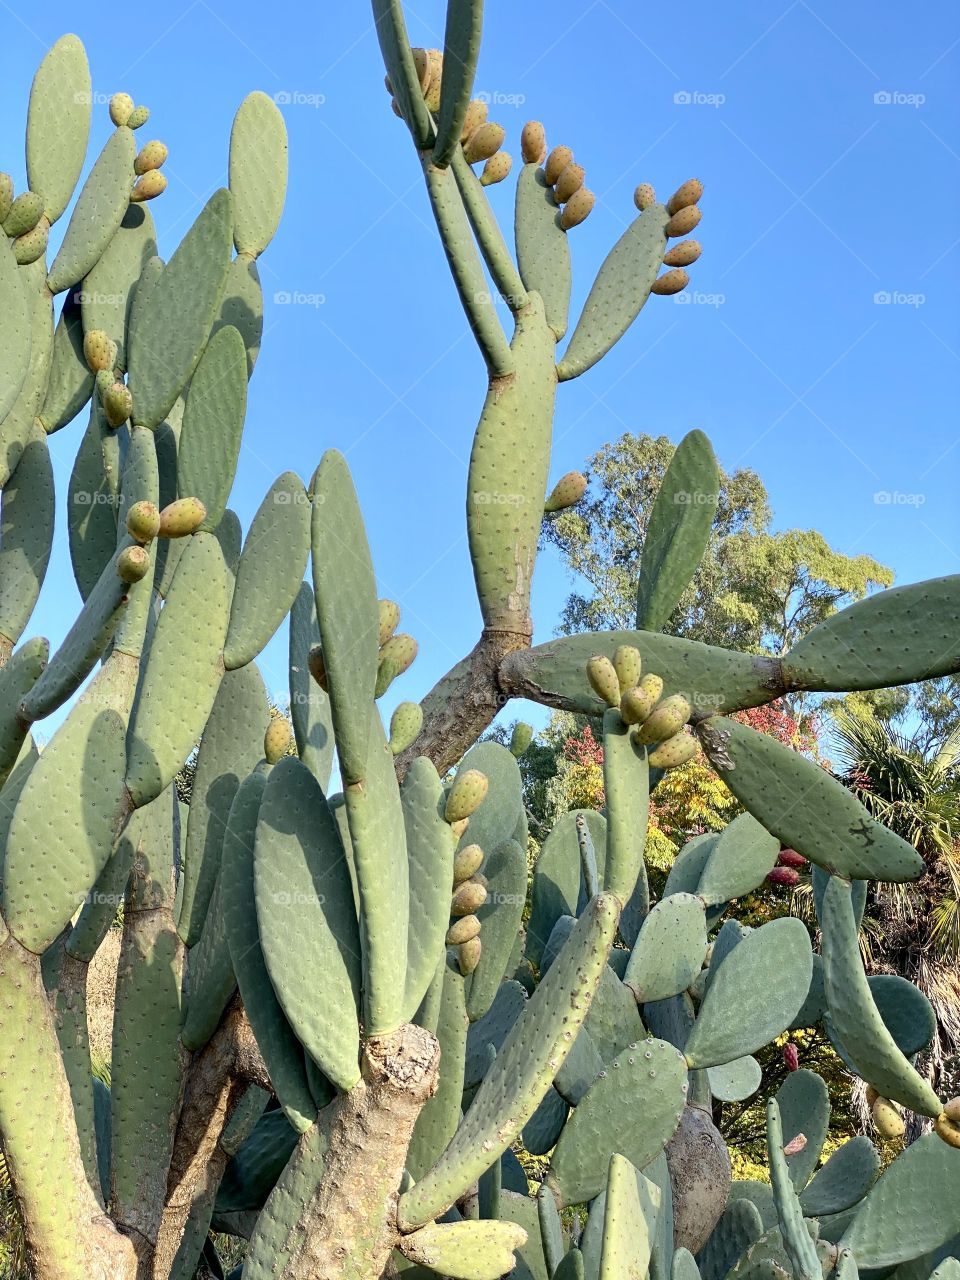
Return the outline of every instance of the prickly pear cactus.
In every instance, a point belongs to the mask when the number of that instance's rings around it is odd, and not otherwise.
[[[554,404],[561,383],[586,373],[626,333],[649,297],[677,292],[698,257],[701,183],[689,179],[663,204],[646,182],[635,190],[636,217],[607,257],[567,341],[572,233],[594,208],[584,167],[536,121],[522,129],[512,254],[484,191],[512,175],[504,130],[471,95],[483,19],[479,0],[449,0],[444,50],[411,48],[398,0],[374,0],[393,108],[413,137],[442,244],[489,378],[467,477],[469,541],[484,628],[479,644],[422,702],[400,701],[385,728],[378,703],[418,656],[396,602],[377,598],[374,564],[346,460],[326,451],[308,485],[288,471],[271,485],[246,534],[228,505],[263,322],[256,262],[278,228],[286,182],[286,133],[274,103],[255,92],[238,109],[229,144],[229,185],[213,195],[166,264],[157,256],[152,207],[162,211],[167,144],[133,137],[151,113],[123,91],[109,101],[113,130],[76,198],[57,257],[46,263],[48,230],[70,207],[90,134],[90,72],[79,40],[60,39],[38,69],[27,114],[27,189],[0,175],[0,757],[0,1136],[38,1280],[166,1280],[222,1271],[211,1232],[245,1240],[244,1280],[371,1280],[399,1272],[492,1280],[511,1271],[545,1280],[856,1276],[858,1269],[957,1280],[960,1237],[960,1100],[940,1100],[914,1061],[932,1035],[932,1011],[911,983],[866,978],[857,940],[866,882],[916,879],[922,861],[822,769],[726,716],[794,690],[852,690],[908,683],[960,669],[957,577],[886,592],[833,617],[777,661],[676,640],[661,631],[705,551],[719,481],[710,442],[694,431],[679,446],[648,524],[634,631],[571,637],[531,648],[530,591],[541,521],[581,500],[585,478],[569,471],[548,490]],[[876,1135],[895,1139],[909,1109],[933,1127],[884,1170],[871,1141],[858,1136],[820,1163],[830,1117],[825,1084],[795,1061],[767,1112],[770,1182],[734,1182],[711,1104],[752,1098],[761,1083],[755,1053],[789,1029],[820,1024],[849,1071],[867,1081]],[[511,696],[596,715],[603,731],[605,811],[565,814],[542,844],[530,887],[520,765],[533,731],[518,724],[509,749],[479,737]],[[745,809],[723,832],[689,841],[654,902],[644,866],[649,795],[700,747]],[[83,606],[59,648],[24,636],[50,557],[55,499],[47,440],[88,408],[67,492],[70,553]],[[86,1012],[86,972],[123,907],[109,1092],[92,1075]],[[819,953],[801,921],[784,917],[750,931],[723,916],[729,904],[766,881],[790,885],[810,872],[820,923]],[[271,716],[255,658],[288,620],[291,726]],[[30,726],[72,704],[41,754]],[[199,741],[189,804],[178,800],[175,777]],[[514,317],[509,337],[486,293],[485,267]],[[533,1188],[515,1150],[545,1157]]]

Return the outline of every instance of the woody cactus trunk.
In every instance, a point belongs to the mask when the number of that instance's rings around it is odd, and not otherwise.
[[[700,246],[684,237],[699,222],[700,183],[687,180],[666,203],[640,184],[635,219],[605,260],[568,342],[570,239],[593,205],[580,164],[533,122],[522,131],[513,254],[483,191],[510,171],[501,129],[470,96],[483,19],[479,0],[450,0],[444,51],[411,49],[398,2],[373,5],[394,108],[411,135],[448,262],[488,373],[467,479],[467,522],[484,630],[475,648],[420,704],[401,702],[385,731],[376,702],[416,657],[395,603],[382,599],[346,461],[328,450],[308,485],[286,472],[270,487],[245,537],[228,505],[263,318],[256,263],[279,223],[286,178],[285,127],[271,100],[254,93],[239,107],[230,141],[228,188],[214,193],[168,262],[158,258],[150,202],[163,194],[164,144],[134,140],[149,113],[122,92],[109,103],[114,130],[85,181],[52,265],[45,244],[81,173],[90,122],[90,79],[81,42],[66,35],[46,55],[33,84],[27,122],[27,191],[0,178],[0,482],[0,849],[0,1137],[37,1280],[188,1280],[201,1268],[222,1275],[212,1232],[245,1239],[244,1280],[373,1280],[382,1274],[493,1280],[511,1270],[541,1280],[856,1275],[857,1270],[956,1280],[960,1205],[960,1102],[940,1100],[913,1062],[931,1035],[930,1006],[908,981],[865,978],[857,942],[866,881],[916,879],[922,861],[817,765],[727,716],[794,690],[855,690],[906,683],[960,670],[958,577],[884,592],[830,619],[779,660],[686,643],[661,631],[705,548],[717,489],[717,463],[699,431],[680,444],[648,523],[634,631],[570,637],[531,648],[530,590],[541,520],[582,496],[584,478],[568,472],[548,492],[554,397],[624,336],[650,296],[681,289]],[[794,1070],[768,1109],[770,1183],[734,1182],[710,1103],[751,1097],[761,1079],[754,1053],[788,1029],[823,1024],[848,1069],[870,1084],[878,1134],[895,1135],[906,1107],[934,1125],[883,1172],[871,1141],[855,1137],[818,1168],[829,1120],[826,1086],[813,1072]],[[511,697],[587,712],[603,722],[606,811],[565,814],[541,848],[525,926],[527,822],[514,752],[478,738]],[[721,833],[690,841],[654,904],[643,864],[649,793],[698,743],[746,810]],[[52,542],[54,498],[48,439],[89,406],[67,493],[70,552],[83,606],[59,649],[23,636],[41,588]],[[752,931],[723,916],[732,900],[799,867],[811,871],[823,939],[817,955],[800,920],[781,918]],[[110,1089],[92,1076],[86,1016],[86,972],[123,904]],[[283,720],[271,720],[256,657],[288,618],[293,756]],[[177,802],[174,775],[200,740],[190,805]],[[540,1187],[531,1186],[514,1151],[550,1155]],[[31,726],[66,708],[42,753]]]

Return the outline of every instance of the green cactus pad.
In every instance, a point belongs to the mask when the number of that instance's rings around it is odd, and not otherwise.
[[[513,1269],[516,1261],[513,1251],[527,1242],[527,1233],[522,1226],[508,1221],[477,1221],[450,1223],[433,1223],[401,1238],[400,1247],[405,1257],[455,1280],[495,1280]]]
[[[231,196],[224,188],[214,192],[158,278],[150,285],[142,304],[137,296],[130,317],[128,341],[129,383],[134,399],[134,422],[153,429],[163,421],[196,368],[219,308],[230,260],[233,219]],[[164,353],[163,361],[157,358],[158,350]]]
[[[781,917],[752,932],[730,954],[716,974],[701,1005],[696,1022],[686,1045],[686,1057],[691,1069],[722,1065],[756,1051],[785,1029],[801,1005],[811,982],[812,954],[806,926],[798,919]]]
[[[47,433],[51,434],[68,424],[91,398],[94,386],[94,375],[89,368],[84,357],[81,301],[82,291],[72,290],[66,295],[55,332],[50,370],[39,418],[40,424]]]
[[[339,758],[345,785],[365,779],[368,753],[371,749],[372,708],[378,663],[379,610],[372,561],[354,486],[344,457],[332,449],[324,455],[312,481],[312,562],[315,597]]]
[[[615,1153],[610,1159],[604,1206],[602,1243],[598,1276],[600,1280],[646,1280],[651,1259],[656,1219],[660,1206],[661,1194],[659,1188],[636,1169],[629,1160]]]
[[[822,1280],[822,1270],[815,1246],[805,1225],[802,1211],[787,1167],[779,1107],[774,1097],[767,1101],[766,1116],[767,1148],[774,1202],[783,1243],[791,1264],[792,1273],[796,1280]]]
[[[707,1241],[698,1255],[699,1272],[703,1280],[723,1280],[738,1260],[764,1234],[764,1225],[758,1208],[749,1199],[731,1199]]]
[[[705,867],[719,838],[719,833],[707,833],[695,837],[685,843],[676,857],[668,875],[663,894],[664,898],[677,893],[696,893]]]
[[[566,1123],[569,1111],[568,1103],[555,1088],[551,1087],[547,1092],[538,1107],[522,1130],[522,1141],[525,1150],[533,1155],[548,1155],[556,1145]]]
[[[215,1205],[217,1213],[259,1211],[283,1170],[297,1143],[298,1133],[290,1124],[281,1109],[265,1111],[256,1122],[253,1129],[233,1155],[227,1165],[217,1193]]]
[[[261,652],[286,616],[298,594],[309,555],[310,541],[310,514],[306,490],[294,472],[285,472],[273,482],[253,519],[237,569],[236,582],[223,660],[228,671],[250,662]]]
[[[697,887],[697,893],[708,907],[715,907],[750,893],[763,883],[768,872],[776,865],[781,844],[750,813],[738,815],[721,833],[709,856]]]
[[[118,910],[123,901],[133,861],[133,847],[130,841],[121,839],[116,845],[86,900],[67,938],[66,949],[68,954],[86,963],[91,961],[116,919]]]
[[[851,1250],[863,1270],[891,1267],[937,1249],[957,1233],[956,1207],[960,1198],[960,1162],[956,1151],[940,1140],[936,1134],[928,1133],[917,1139],[888,1167],[865,1199],[840,1241],[841,1247]]]
[[[90,418],[75,459],[69,482],[67,519],[71,560],[80,595],[85,601],[96,585],[104,567],[113,557],[117,541],[116,512],[116,496],[119,484],[119,467],[114,471],[105,470],[105,436],[108,431],[98,402],[95,397],[91,404]]]
[[[248,776],[240,783],[231,806],[223,839],[221,867],[224,915],[232,964],[247,1014],[265,1062],[270,1078],[287,1118],[298,1132],[304,1132],[315,1120],[317,1111],[307,1081],[303,1052],[283,1012],[270,981],[264,960],[255,908],[254,845],[259,808],[266,781],[265,773],[258,771]]]
[[[523,785],[518,763],[508,749],[493,740],[475,744],[465,755],[459,767],[460,773],[476,769],[487,778],[488,786],[483,800],[470,817],[468,827],[460,842],[461,848],[471,844],[478,844],[487,855],[510,838],[526,844],[526,815],[523,799]]]
[[[564,1257],[565,1249],[565,1242],[562,1222],[555,1199],[548,1187],[542,1184],[537,1194],[537,1205],[542,1249],[548,1276],[553,1276]]]
[[[650,295],[650,290],[661,267],[667,237],[664,229],[669,218],[664,206],[656,204],[645,209],[621,237],[605,259],[591,289],[578,322],[558,368],[558,377],[563,381],[581,375],[603,357],[631,326]]]
[[[52,546],[54,527],[54,477],[48,448],[42,432],[38,431],[26,445],[12,475],[3,489],[0,505],[0,634],[17,643],[35,606],[45,576]]]
[[[6,416],[0,420],[0,487],[5,486],[27,442],[36,431],[35,419],[41,405],[51,365],[54,333],[52,300],[44,284],[44,262],[40,259],[32,264],[18,268],[27,304],[27,322],[29,326],[29,358],[25,373],[18,369],[13,370],[13,381],[20,380],[19,390]],[[15,352],[22,339],[10,334]],[[0,393],[0,399],[6,399],[8,388],[4,387]],[[18,312],[13,298],[14,316]]]
[[[27,181],[29,189],[40,193],[44,200],[44,215],[53,224],[66,209],[82,169],[89,135],[92,99],[90,74],[84,47],[76,35],[65,35],[54,44],[44,57],[34,77],[29,100],[26,142]]]
[[[20,271],[8,242],[3,238],[0,242],[0,421],[6,418],[17,398],[28,372],[31,352],[31,303],[28,299],[25,274]]]
[[[554,1274],[554,1280],[584,1280],[585,1274],[583,1256],[579,1248],[571,1247],[561,1260]]]
[[[440,167],[448,165],[460,143],[466,114],[472,90],[481,41],[483,10],[482,0],[456,0],[447,7],[444,43],[444,70],[433,155],[433,162]]]
[[[639,878],[646,876],[644,857],[649,805],[649,775],[646,751],[634,743],[629,726],[625,724],[616,708],[610,708],[603,715],[603,741],[604,749],[603,772],[607,819],[607,832],[604,886],[606,890],[617,894],[623,904],[632,899]]]
[[[329,698],[310,676],[307,660],[311,647],[320,641],[312,588],[303,581],[291,607],[289,630],[289,670],[290,710],[299,758],[311,769],[326,792],[332,767],[334,744]]]
[[[181,557],[150,646],[149,656],[132,717],[129,739],[126,784],[137,807],[163,792],[189,755],[210,715],[223,674],[222,651],[229,609],[230,577],[219,543],[211,534],[194,534]]]
[[[697,727],[710,762],[737,798],[768,831],[815,863],[836,874],[896,882],[915,880],[923,871],[923,860],[909,844],[874,820],[856,798],[826,770],[770,737],[736,721],[711,717]],[[797,804],[797,795],[805,796],[803,805]]]
[[[481,1081],[487,1066],[487,1050],[490,1045],[498,1052],[527,1004],[526,991],[514,980],[509,980],[501,984],[493,1004],[484,1016],[470,1026],[464,1072],[464,1089],[475,1088]]]
[[[708,439],[700,430],[688,432],[678,446],[664,476],[651,512],[643,545],[637,593],[637,628],[658,631],[665,627],[700,563],[706,550],[719,499],[720,482],[717,463]]]
[[[84,279],[81,295],[84,331],[103,330],[117,345],[116,368],[124,372],[127,366],[126,337],[132,311],[133,298],[148,262],[154,259],[157,251],[155,227],[151,213],[143,203],[129,205],[120,226],[98,262]]]
[[[327,1144],[325,1129],[318,1124],[303,1133],[258,1218],[244,1258],[244,1280],[274,1280],[283,1274],[303,1236],[302,1218],[304,1205],[313,1197],[322,1176]]]
[[[645,1030],[632,993],[627,989],[608,965],[603,973],[584,1024],[604,1063],[609,1064],[628,1046],[643,1037]]]
[[[601,895],[590,904],[558,957],[509,1034],[450,1145],[427,1176],[401,1197],[399,1209],[400,1229],[408,1229],[429,1221],[458,1198],[513,1140],[536,1109],[566,1055],[589,1008],[590,1001],[606,965],[606,957],[616,932],[619,905],[613,896]]]
[[[420,1006],[437,971],[437,957],[443,954],[453,881],[453,843],[449,827],[443,819],[443,785],[432,762],[424,757],[418,757],[411,764],[404,778],[400,792],[409,865],[410,909],[407,937],[407,962],[403,1009],[404,1020],[409,1021]]]
[[[229,185],[235,209],[234,242],[238,254],[259,257],[275,234],[283,208],[287,181],[287,135],[283,118],[274,101],[262,92],[253,92],[245,98],[235,116],[231,133],[229,157]]]
[[[190,985],[187,1012],[181,1037],[184,1047],[193,1050],[201,1049],[212,1036],[237,985],[226,935],[221,877],[218,875],[206,914],[200,939],[190,955]]]
[[[258,269],[255,261],[244,255],[233,259],[228,270],[218,316],[214,321],[211,338],[224,326],[234,326],[240,333],[245,344],[248,378],[252,373],[259,353],[263,329],[263,296]]]
[[[460,1121],[468,1024],[465,1001],[464,979],[456,970],[444,965],[441,972],[441,993],[438,1018],[435,1029],[441,1053],[437,1091],[424,1105],[416,1121],[405,1165],[415,1180],[427,1174],[453,1137]]]
[[[83,902],[109,857],[122,811],[125,727],[121,716],[91,700],[78,703],[42,753],[41,758],[31,770],[13,814],[5,852],[2,914],[10,932],[29,950],[39,954],[49,946]]]
[[[760,1065],[752,1056],[747,1055],[722,1065],[708,1068],[706,1072],[712,1097],[721,1102],[733,1102],[742,1101],[753,1096],[760,1087],[762,1076]]]
[[[665,999],[684,991],[700,971],[707,949],[707,937],[704,907],[700,899],[690,894],[677,893],[665,898],[653,908],[644,923],[630,957],[624,977],[624,984],[633,991],[638,1003]]]
[[[525,1178],[524,1191],[509,1189],[504,1178],[504,1187],[501,1193],[499,1211],[499,1220],[512,1222],[523,1228],[527,1234],[527,1242],[518,1249],[517,1267],[511,1274],[515,1280],[550,1280],[546,1266],[540,1228],[537,1202],[529,1196]],[[507,1168],[506,1156],[503,1164]]]
[[[685,1247],[680,1247],[674,1253],[670,1275],[671,1280],[700,1280],[701,1272],[692,1254]]]
[[[288,757],[277,764],[270,775],[260,806],[254,860],[257,914],[265,963],[279,1001],[298,1038],[312,1058],[340,1089],[347,1091],[359,1080],[357,1010],[360,985],[360,940],[352,889],[338,829],[315,778],[299,761]]]
[[[872,1142],[866,1136],[860,1135],[851,1139],[836,1149],[800,1194],[800,1204],[806,1217],[819,1217],[839,1213],[858,1203],[869,1191],[876,1179],[880,1169],[880,1159]]]
[[[533,965],[539,966],[544,948],[557,921],[562,916],[575,914],[578,906],[581,882],[581,867],[576,822],[578,816],[584,816],[597,856],[598,869],[602,875],[605,863],[606,821],[602,815],[590,810],[574,810],[561,815],[544,841],[534,870],[530,918],[527,926],[526,955]]]
[[[928,1047],[931,1043],[936,1032],[936,1014],[929,999],[914,983],[896,974],[875,974],[867,978],[871,993],[885,1023],[903,1053],[910,1056]]]
[[[628,1047],[600,1074],[570,1116],[554,1152],[546,1179],[562,1206],[584,1202],[599,1194],[605,1183],[610,1151],[624,1153],[637,1167],[644,1167],[656,1158],[675,1131],[683,1112],[687,1088],[687,1069],[682,1055],[671,1044],[649,1037]]]
[[[604,1068],[604,1063],[588,1031],[585,1027],[580,1030],[568,1055],[555,1077],[554,1084],[557,1091],[571,1106],[577,1106]]]
[[[560,340],[566,332],[572,281],[571,257],[567,235],[560,226],[558,208],[539,166],[533,163],[522,166],[517,183],[514,229],[518,265],[525,288],[538,292],[542,299],[547,322],[556,340]]]
[[[508,971],[510,958],[520,929],[526,897],[527,867],[525,850],[514,840],[507,840],[493,849],[484,860],[482,872],[488,883],[488,897],[475,913],[481,922],[482,953],[479,964],[469,979],[467,989],[467,1008],[471,1023],[483,1016],[492,1005],[501,981]]]
[[[789,1143],[802,1132],[807,1141],[802,1149],[786,1158],[793,1184],[799,1192],[806,1186],[817,1165],[829,1130],[830,1116],[830,1102],[828,1088],[820,1074],[804,1069],[799,1069],[788,1074],[776,1095],[785,1142]]]
[[[27,735],[27,728],[20,711],[22,701],[43,673],[49,654],[49,642],[38,637],[27,641],[10,657],[0,672],[0,788],[5,783],[18,759]]]
[[[883,1096],[900,1103],[923,1115],[938,1116],[943,1106],[927,1081],[921,1077],[902,1052],[880,1014],[865,975],[859,949],[859,935],[852,904],[851,885],[846,881],[833,876],[824,895],[821,918],[824,983],[831,1024],[858,1073]]]
[[[960,613],[960,575],[952,575],[879,592],[830,617],[803,637],[781,661],[789,687],[821,691],[870,689],[916,682],[955,672],[960,664],[955,627]]]
[[[53,294],[63,291],[83,279],[99,260],[120,226],[128,206],[136,147],[132,132],[126,127],[116,128],[106,143],[84,184],[72,213],[60,248],[47,276],[47,286]]]
[[[229,326],[220,329],[209,341],[204,349],[191,380],[184,413],[178,453],[178,487],[180,496],[196,497],[205,505],[207,515],[200,529],[211,531],[220,523],[234,479],[246,407],[247,377],[246,351],[239,331]]]

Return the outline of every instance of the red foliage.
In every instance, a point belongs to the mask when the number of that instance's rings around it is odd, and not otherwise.
[[[602,766],[603,760],[603,747],[594,737],[591,727],[586,725],[579,736],[571,736],[565,741],[563,749],[564,758],[572,763],[583,766],[598,765]]]

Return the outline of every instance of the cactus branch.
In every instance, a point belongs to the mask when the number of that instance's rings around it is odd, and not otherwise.
[[[500,294],[513,313],[517,313],[527,303],[527,292],[498,223],[491,209],[482,185],[467,161],[461,148],[457,148],[451,159],[451,166],[470,222],[487,266]]]

